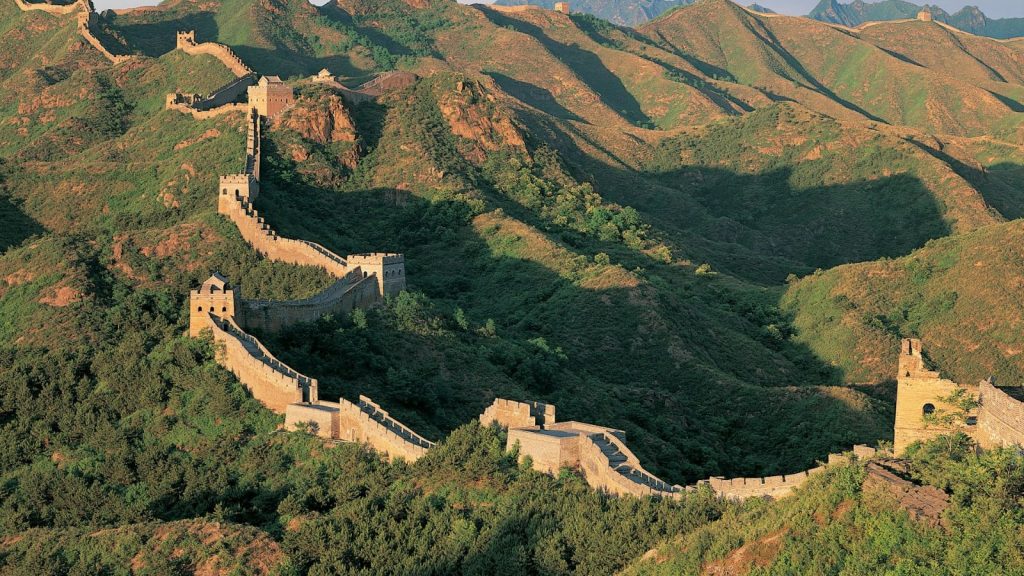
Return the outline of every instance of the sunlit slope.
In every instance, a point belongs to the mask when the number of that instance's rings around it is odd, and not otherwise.
[[[846,119],[872,119],[915,127],[932,132],[973,135],[995,131],[1012,136],[1022,117],[1012,104],[973,84],[910,62],[852,34],[829,25],[801,18],[755,15],[725,0],[707,0],[678,10],[641,28],[649,36],[669,43],[682,53],[688,53],[717,73],[733,77],[739,82],[761,87],[783,98],[794,99],[820,112]],[[908,23],[908,33],[916,26],[936,26],[923,23]]]
[[[842,366],[849,382],[876,382],[894,378],[895,344],[900,337],[921,337],[927,344],[928,355],[941,370],[953,378],[970,384],[992,374],[1007,385],[1024,381],[1024,342],[1021,338],[1022,306],[1018,296],[1024,277],[1024,263],[1018,249],[1024,235],[1024,225],[1020,220],[985,228],[969,234],[938,240],[904,258],[844,266],[803,278],[791,285],[781,305],[793,316],[799,340],[806,343],[819,357]]]

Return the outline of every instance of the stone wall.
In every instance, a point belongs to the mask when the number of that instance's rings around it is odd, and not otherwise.
[[[95,29],[98,23],[97,16],[91,0],[79,0],[70,4],[55,4],[44,2],[26,2],[22,0],[14,0],[21,11],[40,11],[55,15],[66,15],[77,13],[78,31],[83,38],[106,58],[114,64],[124,63],[132,58],[128,55],[115,55],[105,47],[96,35]]]
[[[66,15],[81,11],[90,11],[92,7],[90,3],[79,0],[70,4],[55,4],[44,2],[26,2],[23,0],[15,0],[16,5],[23,11],[40,11],[55,15]]]
[[[98,24],[97,16],[95,12],[91,10],[91,2],[86,3],[90,10],[78,13],[78,29],[83,38],[106,58],[114,64],[119,64],[129,61],[132,57],[128,55],[116,55],[111,52],[105,47],[97,36],[95,30]]]
[[[486,426],[495,423],[504,428],[512,429],[554,424],[556,420],[555,411],[555,406],[538,402],[519,402],[498,398],[478,417],[482,426]]]
[[[250,109],[247,103],[234,103],[255,81],[255,75],[248,75],[237,78],[206,96],[191,94],[174,93],[167,96],[165,108],[191,114],[197,119],[203,119],[234,111],[246,111]]]
[[[423,456],[433,443],[425,439],[391,416],[365,396],[360,396],[358,404],[342,399],[338,402],[318,402],[314,404],[297,403],[288,406],[286,410],[286,428],[290,430],[308,426],[319,436],[338,440],[365,444],[392,459],[401,458],[412,462]]]
[[[165,109],[172,110],[185,114],[191,114],[194,119],[199,120],[203,120],[210,119],[225,114],[235,112],[247,112],[249,108],[248,104],[242,103],[224,105],[208,110],[198,110],[189,105],[175,101],[175,97],[182,96],[179,94],[169,94]]]
[[[244,332],[231,318],[210,315],[210,326],[217,349],[218,362],[237,377],[256,399],[275,412],[284,413],[288,405],[298,402],[315,402],[317,398],[317,381],[299,373],[278,360],[254,337]]]
[[[191,55],[208,54],[218,59],[238,77],[253,75],[254,71],[250,68],[228,47],[222,44],[210,42],[196,43],[194,30],[186,32],[178,32],[176,45],[179,50]]]
[[[991,446],[1001,446],[1024,445],[1024,403],[1011,396],[988,381],[983,381],[979,386],[980,403],[977,420],[979,435],[984,438],[983,444]]]
[[[299,323],[312,322],[330,314],[347,314],[357,307],[365,308],[374,305],[378,300],[376,285],[371,278],[364,278],[361,271],[357,268],[344,278],[338,280],[326,290],[308,299],[292,301],[243,300],[241,322],[246,328],[275,332]]]

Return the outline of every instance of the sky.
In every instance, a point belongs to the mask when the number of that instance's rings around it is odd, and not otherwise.
[[[961,0],[909,0],[915,3],[937,5],[951,13],[956,11],[968,4],[976,5],[988,16],[992,18],[1009,17],[1024,17],[1024,0],[972,0],[968,2]],[[757,0],[758,3],[783,14],[800,15],[807,14],[817,4],[819,0]],[[158,0],[94,0],[96,9],[101,11],[109,8],[122,8],[157,4]],[[756,0],[739,0],[744,4],[752,3]],[[840,0],[845,4],[853,0]],[[315,2],[323,4],[323,0]]]

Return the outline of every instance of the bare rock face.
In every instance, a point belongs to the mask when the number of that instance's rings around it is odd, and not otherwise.
[[[341,97],[335,94],[331,94],[314,99],[300,98],[296,106],[283,119],[284,126],[298,133],[305,139],[325,145],[338,142],[355,142],[357,138],[356,128],[348,112],[345,108]]]
[[[471,142],[470,146],[463,146],[463,153],[469,161],[482,162],[487,151],[495,151],[504,147],[511,147],[525,150],[525,142],[521,133],[509,114],[497,108],[493,96],[486,94],[480,85],[474,82],[459,82],[453,92],[446,94],[439,99],[440,110],[455,135]]]

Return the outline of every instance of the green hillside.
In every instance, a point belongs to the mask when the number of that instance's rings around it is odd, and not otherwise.
[[[172,0],[154,8],[102,15],[103,39],[136,58],[114,66],[78,36],[74,19],[0,6],[0,12],[0,313],[0,572],[16,574],[115,573],[317,573],[610,574],[620,570],[688,572],[789,525],[777,571],[805,571],[851,559],[864,573],[893,566],[868,557],[872,544],[898,534],[914,534],[890,545],[919,564],[956,538],[917,528],[888,503],[861,497],[858,466],[837,469],[785,503],[728,503],[702,489],[674,502],[600,495],[569,469],[553,478],[532,471],[503,450],[505,433],[471,424],[495,396],[556,403],[560,418],[621,428],[646,468],[675,484],[710,477],[796,473],[839,449],[891,439],[896,342],[901,336],[923,337],[934,363],[955,378],[1019,380],[1018,238],[1020,234],[1024,74],[1015,47],[921,23],[880,25],[856,34],[804,19],[757,15],[722,0],[706,0],[671,12],[634,31],[587,15],[401,0],[346,0],[317,8],[302,0]],[[240,170],[246,130],[240,112],[200,121],[163,107],[168,92],[209,93],[233,77],[219,61],[174,51],[175,31],[195,29],[198,40],[224,42],[259,74],[279,74],[293,82],[299,104],[266,125],[259,211],[282,236],[315,241],[338,253],[403,252],[411,289],[376,309],[258,336],[282,361],[319,380],[323,399],[370,397],[438,446],[414,464],[384,462],[370,451],[280,431],[281,422],[215,361],[210,342],[186,338],[188,291],[219,270],[249,298],[302,298],[332,282],[324,271],[263,260],[216,211],[216,178]],[[966,452],[917,457],[915,475],[957,497],[955,526],[1005,566],[1017,543],[1005,503],[1022,494],[1008,455],[967,456]],[[302,81],[326,67],[353,87],[380,71],[402,69],[420,75],[413,85],[357,105],[329,87]],[[853,511],[819,534],[811,523],[848,499]],[[992,521],[1000,528],[987,538],[970,530],[970,522]],[[985,493],[980,477],[997,477],[1006,494]],[[655,546],[665,563],[638,560]],[[352,124],[324,128],[333,112]],[[856,546],[835,548],[851,533]]]

